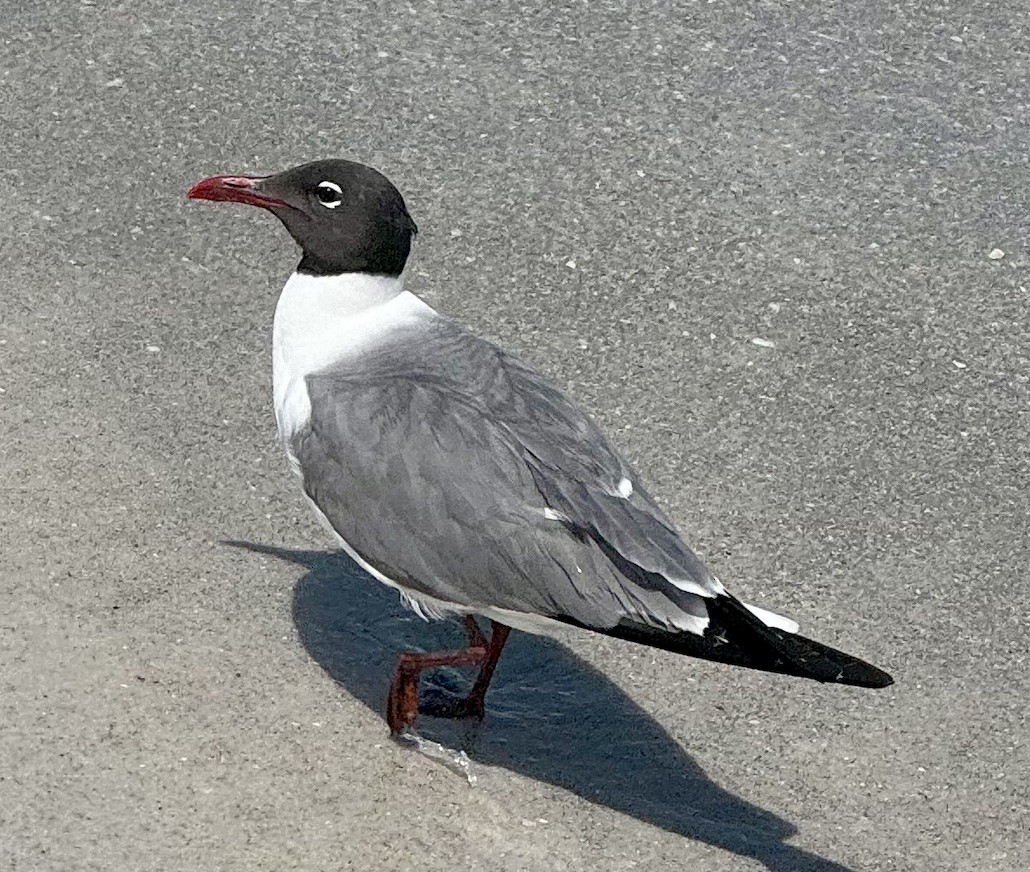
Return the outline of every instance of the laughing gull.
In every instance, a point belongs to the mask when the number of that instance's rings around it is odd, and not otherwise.
[[[417,229],[399,192],[384,176],[367,166],[343,160],[322,160],[269,176],[215,176],[193,186],[188,198],[243,203],[267,209],[281,221],[302,250],[302,259],[277,300],[273,331],[274,402],[279,437],[309,500],[348,554],[375,579],[399,591],[404,602],[424,619],[462,616],[469,641],[466,650],[401,655],[387,701],[387,721],[394,735],[410,729],[419,710],[418,687],[421,670],[442,666],[480,666],[472,691],[444,714],[482,718],[487,688],[511,627],[538,634],[567,624],[694,657],[823,681],[870,687],[891,685],[891,676],[862,660],[798,635],[795,621],[735,599],[687,546],[633,469],[586,414],[532,367],[439,313],[404,288],[404,270]],[[484,637],[475,616],[489,620],[492,636]]]

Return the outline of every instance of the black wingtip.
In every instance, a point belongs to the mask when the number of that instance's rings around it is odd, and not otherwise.
[[[709,614],[709,623],[703,635],[687,632],[672,632],[638,623],[623,623],[611,628],[589,628],[611,636],[686,655],[742,667],[806,678],[822,682],[842,684],[876,689],[891,686],[895,682],[890,674],[856,657],[805,637],[767,626],[732,596],[719,596],[705,601]]]
[[[830,664],[831,671],[836,668],[835,674],[819,674],[823,671],[818,666],[813,668],[813,674],[804,676],[817,680],[875,689],[887,687],[894,683],[893,677],[879,668],[860,659],[805,637],[784,634],[784,643],[789,645],[793,641],[797,652],[801,655],[802,663],[810,663],[813,659]]]
[[[823,682],[844,684],[870,688],[881,688],[893,684],[893,677],[877,667],[851,655],[811,639],[766,625],[739,601],[729,595],[716,597],[705,602],[710,618],[709,632],[724,627],[724,634],[754,658],[756,668],[768,668]]]
[[[859,686],[869,687],[875,689],[885,688],[894,684],[894,679],[890,674],[870,664],[863,664],[869,672],[868,676]]]

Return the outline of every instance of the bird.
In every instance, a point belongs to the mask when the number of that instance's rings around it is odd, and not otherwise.
[[[800,635],[796,621],[736,598],[690,548],[629,463],[581,408],[536,369],[438,311],[404,287],[417,227],[399,190],[380,172],[359,162],[327,158],[265,176],[223,175],[208,177],[188,189],[188,199],[246,204],[268,211],[279,220],[300,248],[302,258],[278,297],[272,329],[273,397],[279,439],[315,513],[331,530],[342,549],[373,578],[398,591],[405,604],[423,619],[461,619],[469,644],[462,650],[400,654],[387,696],[386,721],[393,736],[411,734],[418,715],[420,673],[436,667],[479,667],[470,691],[433,715],[483,719],[486,693],[511,629],[544,635],[571,626],[693,657],[826,682],[880,689],[894,683],[890,674],[858,658]]]

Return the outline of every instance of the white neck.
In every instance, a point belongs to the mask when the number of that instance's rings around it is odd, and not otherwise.
[[[404,277],[375,276],[362,273],[322,276],[294,273],[283,288],[276,308],[273,326],[273,384],[276,414],[280,437],[287,444],[294,434],[306,424],[311,413],[305,380],[308,375],[372,349],[398,327],[435,314],[433,309],[403,289]]]

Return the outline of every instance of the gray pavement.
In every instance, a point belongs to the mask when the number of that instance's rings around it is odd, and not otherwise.
[[[1030,341],[1028,14],[1023,2],[941,3],[424,4],[14,1],[5,5],[0,67],[0,870],[805,870],[809,871],[1030,869],[1028,496]],[[425,733],[469,752],[477,785],[389,739],[380,713],[396,651],[457,639],[456,627],[424,624],[339,556],[308,513],[275,444],[270,402],[269,329],[276,293],[296,261],[290,241],[268,215],[185,203],[187,185],[213,172],[267,172],[326,155],[372,162],[403,189],[422,232],[410,286],[434,305],[526,355],[586,405],[636,464],[697,549],[736,592],[798,618],[807,633],[890,669],[898,683],[882,693],[838,688],[719,667],[578,632],[559,642],[518,635],[502,663],[486,722],[477,731],[426,722]]]

